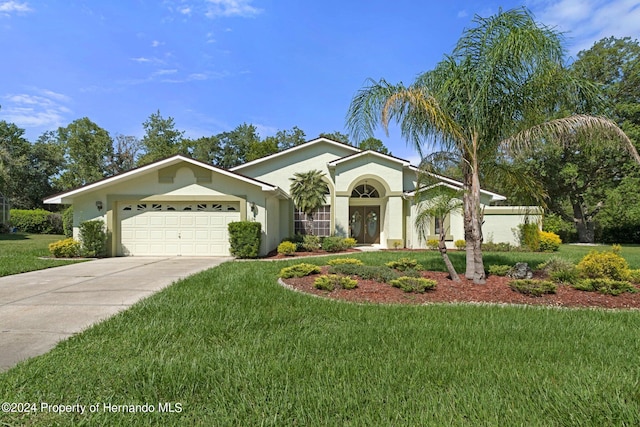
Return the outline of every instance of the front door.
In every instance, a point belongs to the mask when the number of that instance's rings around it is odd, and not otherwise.
[[[359,244],[371,244],[380,242],[380,206],[350,206],[349,215],[350,213],[350,236],[356,239]]]

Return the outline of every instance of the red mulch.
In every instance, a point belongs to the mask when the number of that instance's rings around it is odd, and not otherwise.
[[[625,293],[618,296],[603,295],[595,292],[579,291],[567,285],[559,285],[556,294],[549,294],[538,297],[527,296],[510,289],[509,284],[510,278],[495,276],[489,276],[485,285],[476,285],[461,276],[461,283],[456,283],[449,279],[448,273],[425,271],[421,276],[438,281],[435,291],[428,291],[423,294],[407,293],[388,284],[367,280],[358,279],[358,287],[352,290],[337,289],[330,292],[315,289],[313,283],[317,275],[313,275],[301,278],[283,279],[285,284],[299,291],[329,298],[357,302],[392,304],[414,304],[460,302],[473,303],[520,304],[562,307],[594,307],[616,309],[640,309],[640,293],[631,294]],[[327,273],[328,267],[324,266],[323,274]]]

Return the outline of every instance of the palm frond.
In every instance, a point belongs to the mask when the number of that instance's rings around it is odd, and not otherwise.
[[[502,141],[501,148],[511,155],[521,152],[530,152],[538,144],[544,143],[567,144],[574,140],[576,135],[586,136],[593,144],[606,144],[618,141],[617,147],[627,152],[634,161],[640,164],[640,157],[633,143],[625,133],[619,128],[617,124],[608,118],[596,116],[577,114],[568,117],[552,120],[530,128]]]

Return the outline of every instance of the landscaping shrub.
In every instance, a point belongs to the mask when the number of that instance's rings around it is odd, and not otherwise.
[[[304,235],[300,234],[294,234],[296,235],[292,236],[286,238],[282,240],[282,242],[287,241],[296,244],[297,248],[297,250],[301,250],[304,237]]]
[[[461,239],[457,240],[454,243],[455,248],[459,250],[465,250],[466,248],[466,241]]]
[[[421,271],[423,270],[421,269],[419,270],[411,268],[409,268],[403,271],[402,272],[402,276],[415,277],[422,277]]]
[[[423,266],[416,261],[418,260],[405,257],[399,259],[395,261],[391,261],[385,264],[388,267],[396,270],[403,271],[408,269],[419,270],[417,271],[423,270]]]
[[[558,257],[554,256],[536,267],[548,274],[552,281],[559,283],[565,283],[574,284],[579,278],[579,272],[576,266],[571,261]]]
[[[433,250],[438,250],[439,246],[439,240],[437,239],[429,239],[426,244],[428,249]]]
[[[510,243],[506,242],[495,243],[493,242],[485,242],[487,243],[482,243],[482,250],[488,252],[509,252],[513,250],[514,249]]]
[[[556,214],[551,213],[549,214],[545,214],[543,221],[543,231],[556,233],[560,237],[563,242],[572,242],[577,241],[577,234],[575,226],[572,222],[566,221]]]
[[[403,291],[408,293],[410,292],[423,293],[427,290],[431,290],[435,288],[438,283],[434,280],[429,279],[404,276],[397,279],[390,281],[391,286],[402,289]]]
[[[490,265],[488,269],[488,273],[491,275],[500,276],[506,276],[509,271],[511,270],[512,266],[508,265]]]
[[[230,248],[230,254],[239,258],[254,258],[258,256],[261,242],[261,224],[257,222],[249,221],[230,222],[228,225]]]
[[[536,252],[540,250],[540,234],[538,225],[534,223],[525,223],[518,226],[518,238],[520,245],[523,249],[527,249],[531,251]]]
[[[69,206],[64,210],[62,214],[63,232],[66,237],[73,237],[73,206]]]
[[[312,264],[305,263],[301,263],[288,267],[282,268],[279,274],[280,278],[304,277],[313,274],[317,274],[321,272],[320,267]]]
[[[339,236],[329,236],[324,238],[321,245],[322,249],[328,252],[338,252],[347,249],[347,245],[344,238]]]
[[[343,243],[347,249],[355,247],[357,245],[357,241],[356,239],[351,237],[346,237],[348,238],[343,238]]]
[[[544,294],[552,294],[556,293],[557,287],[553,282],[544,280],[524,279],[519,280],[514,280],[509,283],[510,288],[515,291],[523,294],[538,297]]]
[[[318,236],[314,235],[304,235],[303,238],[302,244],[300,245],[304,251],[310,252],[314,252],[318,250],[320,247],[320,239]]]
[[[629,276],[628,280],[633,283],[638,284],[640,284],[640,269],[634,269],[629,271]]]
[[[314,280],[314,287],[323,290],[332,291],[336,288],[341,288],[349,290],[357,287],[357,281],[347,276],[343,276],[332,274],[328,275],[324,275],[320,276]]]
[[[573,287],[578,290],[593,292],[598,292],[602,294],[617,296],[625,292],[636,293],[637,289],[627,281],[615,280],[604,278],[596,278],[594,279],[586,279],[578,281]]]
[[[372,266],[348,264],[343,264],[341,265],[335,265],[330,268],[330,273],[335,274],[340,274],[352,276],[355,275],[365,280],[373,280],[386,283],[399,277],[400,275],[390,268],[382,266]]]
[[[557,251],[562,243],[561,238],[556,234],[551,232],[539,231],[539,250],[545,252],[553,252]]]
[[[79,229],[79,236],[82,248],[82,251],[85,256],[94,257],[102,257],[106,255],[106,251],[107,235],[104,228],[104,224],[102,220],[94,220],[90,221],[81,222]]]
[[[354,265],[363,265],[363,263],[361,260],[353,258],[336,258],[328,261],[328,264],[332,266],[335,265],[351,264]]]
[[[291,256],[292,255],[296,252],[297,246],[294,242],[284,241],[278,245],[277,250],[278,254],[282,254],[287,256]]]
[[[619,255],[611,251],[607,252],[592,251],[582,259],[578,265],[578,269],[582,277],[590,279],[602,278],[625,281],[629,279],[630,270],[627,261]]]
[[[62,218],[60,214],[50,212],[43,209],[26,210],[18,209],[10,209],[10,225],[17,228],[19,231],[27,233],[44,234],[63,234],[63,229]]]
[[[80,255],[81,243],[71,238],[66,239],[57,241],[49,244],[48,246],[49,250],[54,257],[59,258],[69,258],[76,257]]]

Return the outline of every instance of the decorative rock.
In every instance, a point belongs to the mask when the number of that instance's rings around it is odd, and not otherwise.
[[[515,279],[530,279],[534,276],[532,271],[526,262],[519,262],[514,265],[507,274],[508,277]]]

